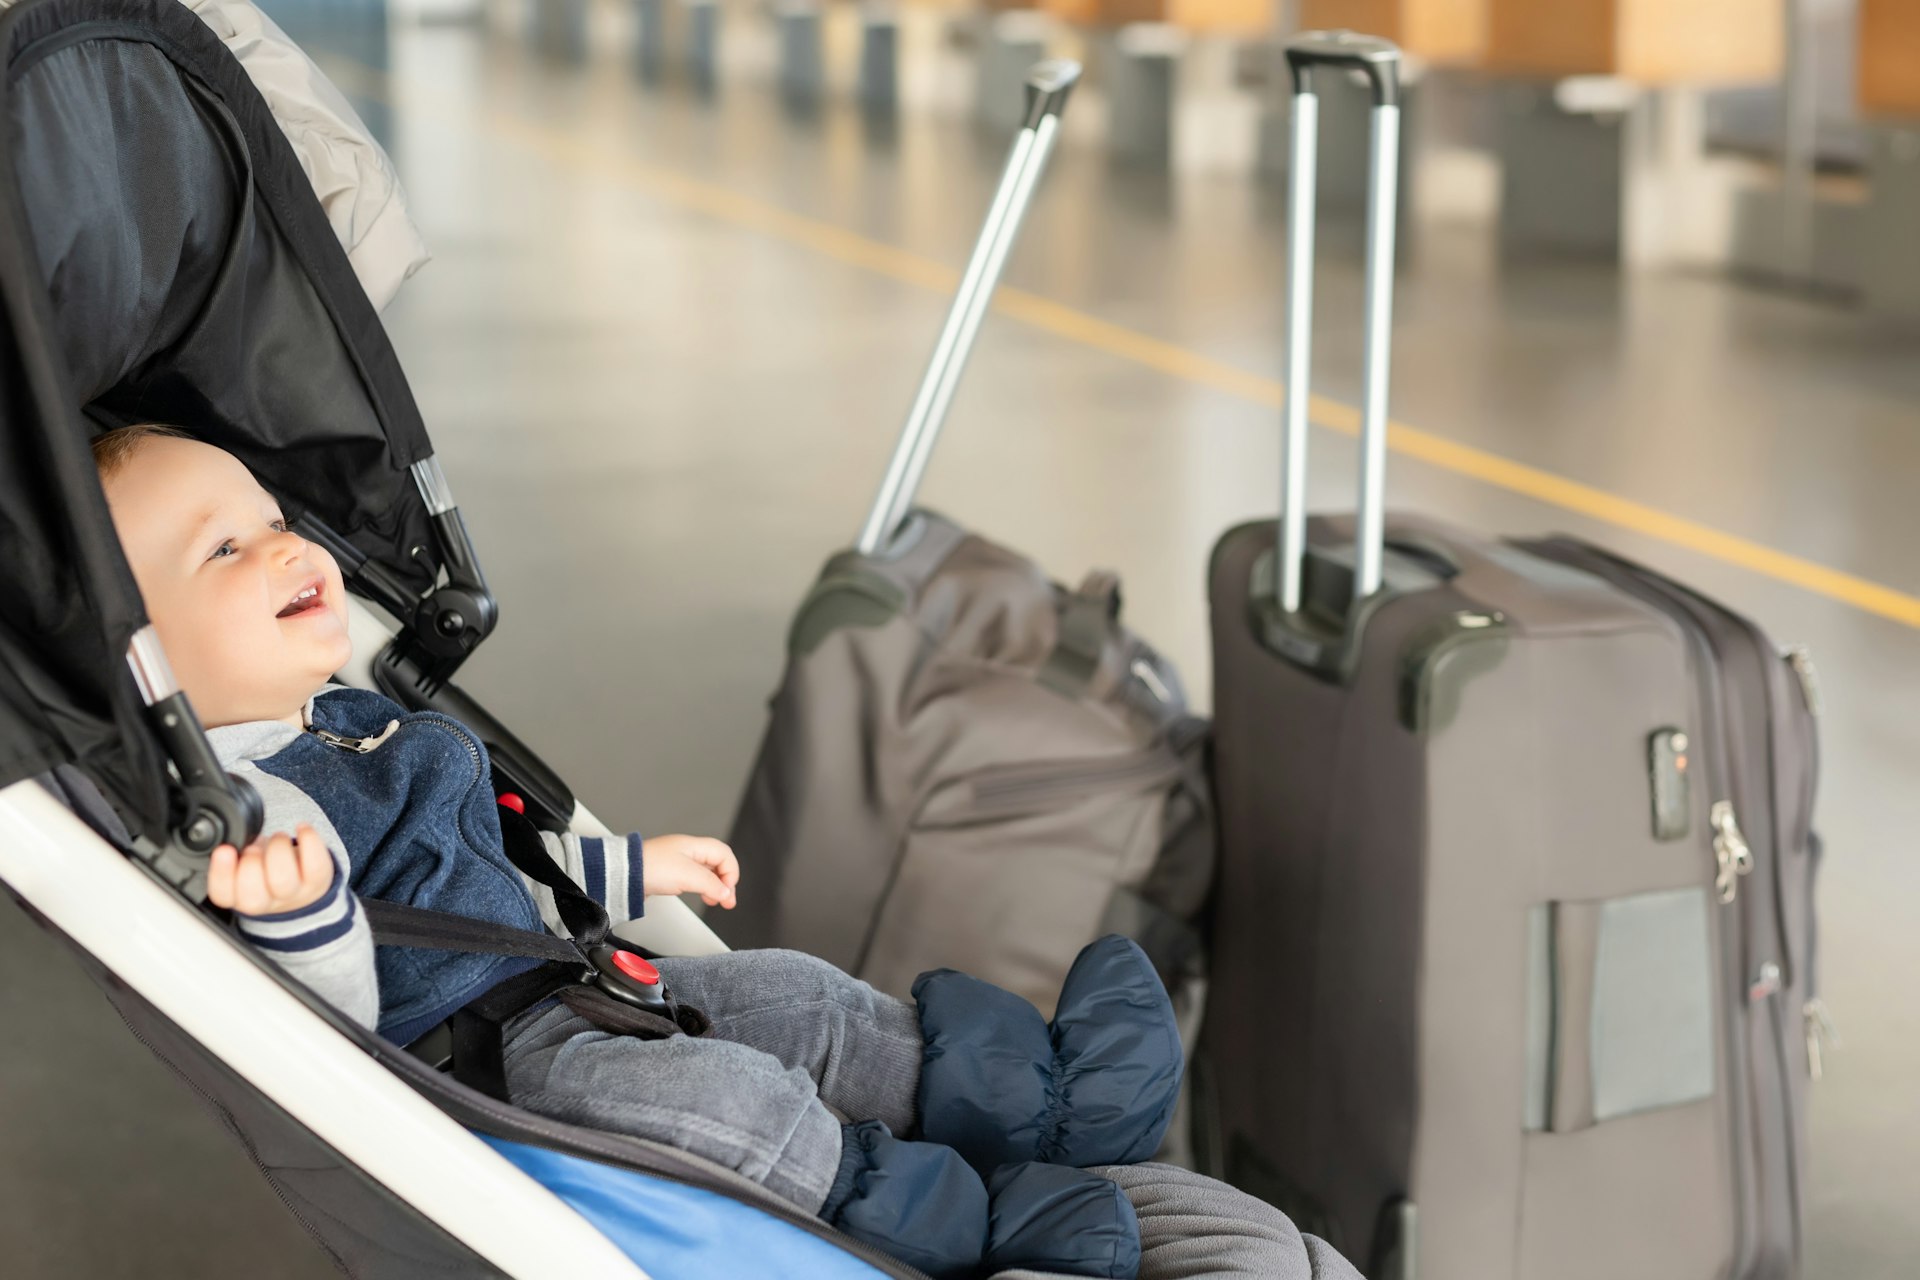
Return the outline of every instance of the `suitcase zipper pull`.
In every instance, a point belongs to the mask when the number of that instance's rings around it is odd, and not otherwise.
[[[1821,714],[1821,700],[1816,670],[1809,649],[1805,646],[1795,645],[1784,650],[1783,655],[1799,681],[1809,713],[1817,717]]]
[[[1715,833],[1713,847],[1718,867],[1715,885],[1721,904],[1731,903],[1737,898],[1739,876],[1749,875],[1753,867],[1752,852],[1739,827],[1731,802],[1722,800],[1712,803],[1709,818]]]
[[[1823,1077],[1823,1059],[1825,1049],[1843,1047],[1823,999],[1815,996],[1804,1003],[1803,1011],[1809,1075],[1811,1080],[1818,1081]]]

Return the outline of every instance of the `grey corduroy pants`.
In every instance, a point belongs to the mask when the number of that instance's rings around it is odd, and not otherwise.
[[[923,1044],[916,1010],[814,957],[792,951],[764,950],[659,960],[658,968],[677,999],[706,1011],[715,1024],[711,1037],[649,1040],[606,1033],[559,1004],[535,1008],[507,1024],[505,1054],[507,1089],[515,1104],[559,1120],[655,1140],[729,1166],[813,1214],[822,1206],[841,1160],[842,1121],[880,1120],[901,1135],[913,1126]]]

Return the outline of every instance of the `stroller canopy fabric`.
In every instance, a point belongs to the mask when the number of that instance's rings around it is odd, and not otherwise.
[[[392,348],[283,135],[244,71],[205,24],[175,0],[29,0],[0,16],[0,491],[0,787],[72,761],[96,779],[137,829],[158,840],[166,825],[165,759],[146,727],[124,654],[145,613],[114,536],[88,451],[89,438],[105,428],[147,420],[177,424],[241,457],[289,512],[319,520],[414,591],[427,589],[441,568],[425,505],[407,469],[433,452]]]

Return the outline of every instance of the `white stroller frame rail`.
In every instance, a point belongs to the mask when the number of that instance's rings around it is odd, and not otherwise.
[[[573,1274],[645,1280],[645,1272],[570,1207],[354,1045],[193,913],[187,905],[89,827],[37,783],[28,779],[0,791],[0,876],[44,917],[111,969],[117,977],[321,1139],[455,1238],[511,1276]]]

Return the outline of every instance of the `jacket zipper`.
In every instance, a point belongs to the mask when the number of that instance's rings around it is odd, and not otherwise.
[[[370,737],[351,737],[313,726],[308,731],[326,745],[358,754],[368,754],[382,744],[397,728],[400,722],[394,720],[381,734]],[[459,740],[466,749],[477,776],[480,770],[481,757],[477,742],[466,728],[457,721],[434,712],[412,712],[409,717],[417,722],[430,722],[446,730]]]
[[[367,754],[374,749],[365,738],[350,737],[319,728],[312,728],[308,731],[326,745],[358,754]]]

